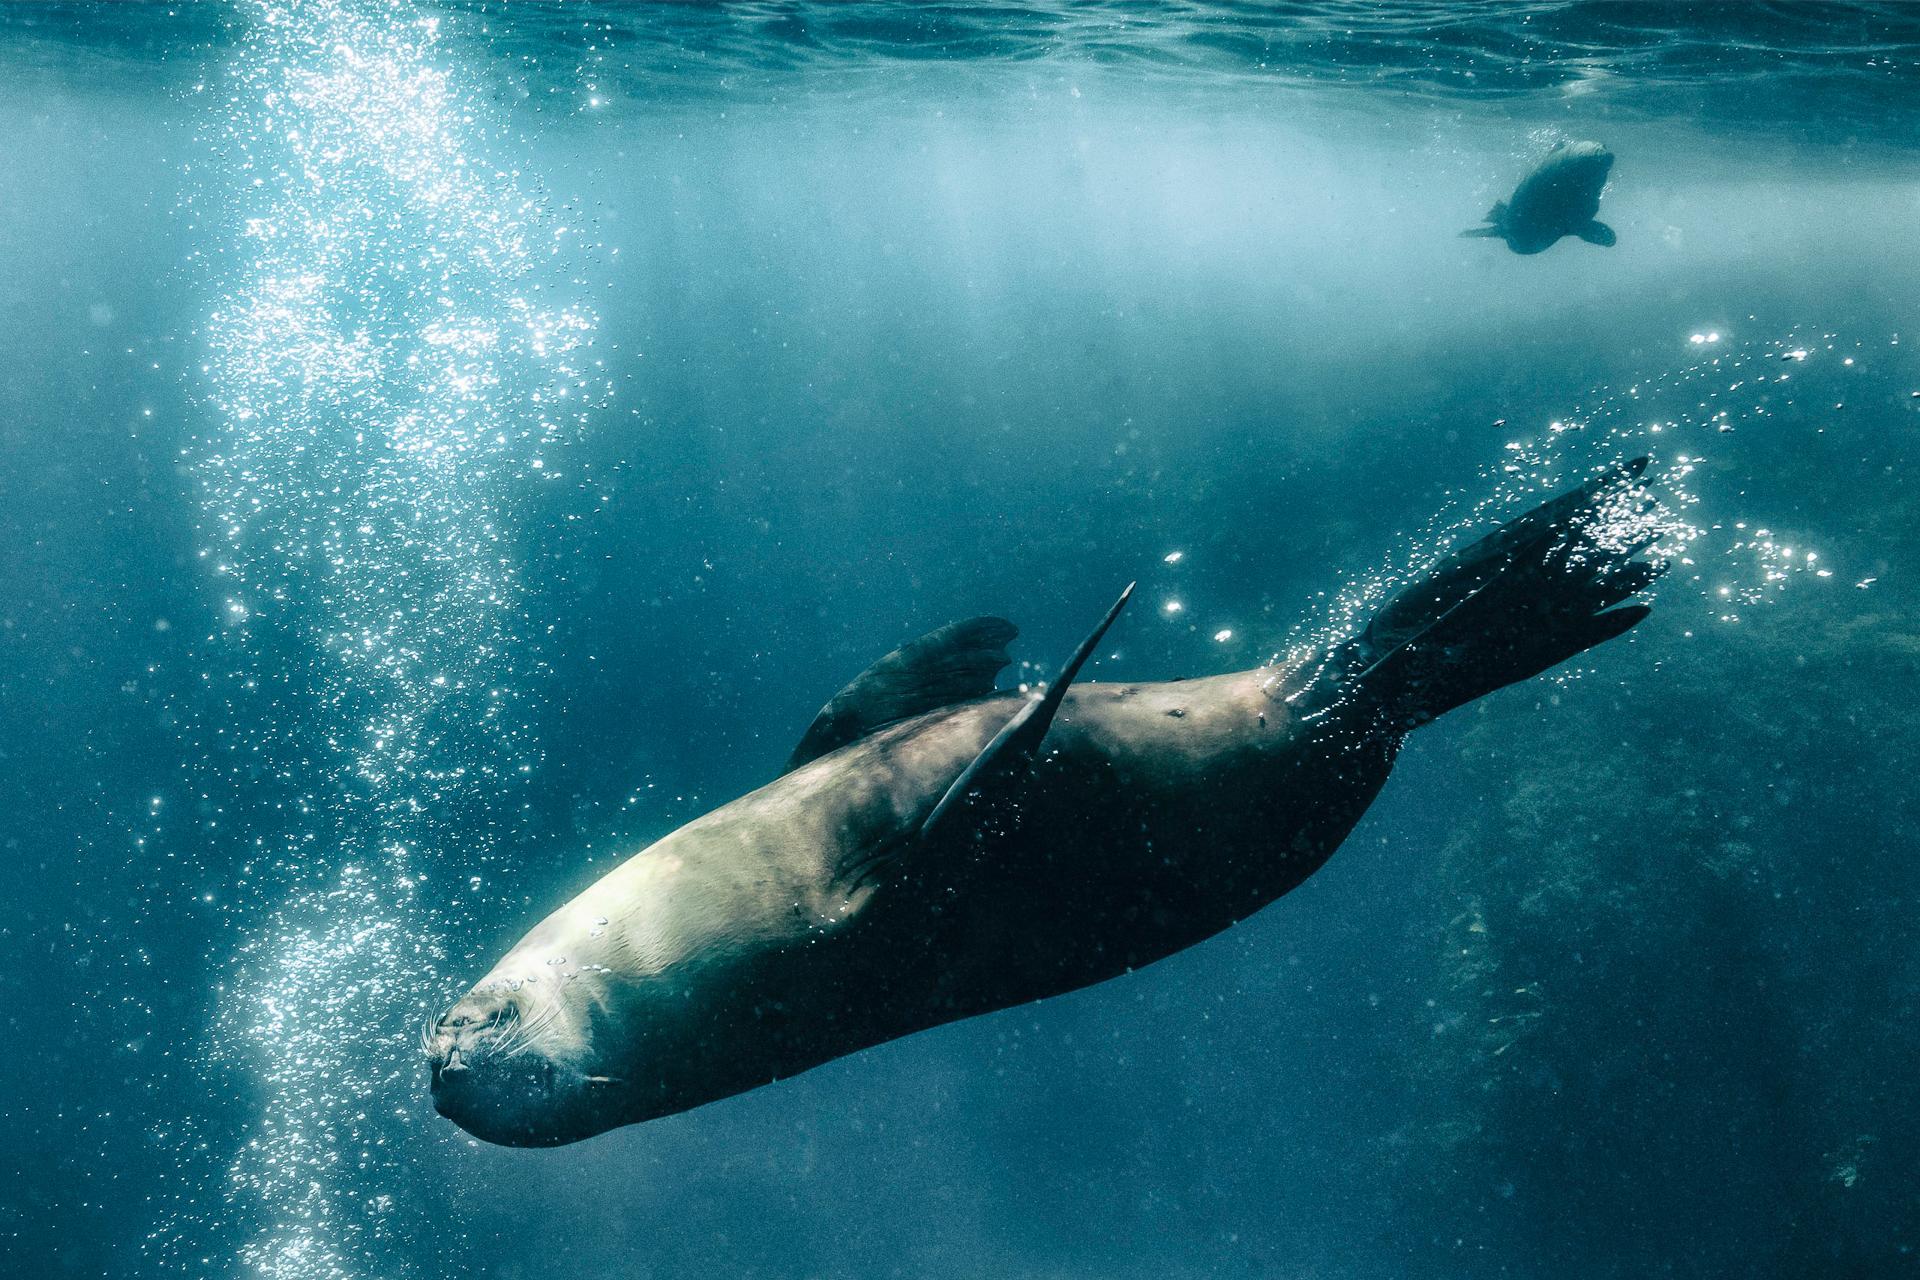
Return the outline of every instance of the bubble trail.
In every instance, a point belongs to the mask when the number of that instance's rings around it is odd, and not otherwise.
[[[490,816],[540,763],[530,724],[539,692],[512,532],[537,486],[554,481],[591,408],[608,394],[586,309],[542,303],[563,234],[515,172],[487,160],[492,139],[471,87],[436,61],[438,23],[401,0],[251,0],[230,74],[231,98],[211,141],[214,203],[231,222],[216,264],[218,299],[207,325],[202,387],[212,423],[187,452],[201,507],[202,554],[219,589],[223,630],[206,648],[233,659],[206,679],[224,691],[227,722],[210,734],[227,775],[291,798],[259,808],[279,817],[247,841],[258,854],[233,910],[238,942],[207,1047],[209,1071],[249,1082],[257,1111],[230,1165],[220,1207],[198,1206],[156,1248],[164,1260],[200,1269],[208,1242],[183,1238],[214,1219],[237,1231],[235,1270],[279,1280],[333,1280],[406,1271],[415,1232],[460,1230],[398,1169],[427,1149],[417,1038],[421,1013],[444,994],[442,940],[452,922],[422,885],[477,875],[489,859]]]
[[[1604,546],[1646,545],[1646,557],[1669,563],[1672,573],[1640,595],[1689,590],[1708,605],[1704,617],[1721,624],[1738,624],[1746,609],[1777,601],[1790,583],[1831,581],[1838,571],[1823,550],[1777,536],[1765,518],[1728,514],[1715,521],[1704,515],[1699,475],[1719,440],[1748,427],[1802,439],[1827,429],[1808,413],[1794,377],[1811,360],[1840,377],[1868,353],[1899,347],[1899,338],[1861,339],[1828,332],[1742,340],[1717,329],[1701,329],[1685,339],[1695,358],[1620,386],[1592,388],[1563,415],[1516,431],[1471,487],[1455,492],[1441,513],[1407,536],[1391,561],[1348,579],[1272,652],[1272,663],[1311,662],[1366,623],[1397,590],[1417,580],[1434,560],[1512,516],[1603,469],[1644,453],[1655,460],[1644,487],[1652,502],[1625,501],[1600,508],[1595,533]],[[1588,668],[1577,660],[1544,677],[1558,684],[1578,679]],[[1739,510],[1742,494],[1712,494],[1711,507]]]

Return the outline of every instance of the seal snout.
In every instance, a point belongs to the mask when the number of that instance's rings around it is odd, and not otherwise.
[[[555,1052],[549,1040],[560,1018],[557,1006],[526,1007],[521,998],[499,988],[482,988],[465,996],[425,1030],[420,1045],[430,1073],[430,1091],[435,1111],[469,1132],[490,1141],[516,1146],[549,1145],[574,1132],[567,1119],[589,1087],[579,1071]]]
[[[472,1069],[459,1045],[453,1045],[441,1050],[430,1050],[428,1056],[433,1088],[437,1089],[450,1078],[457,1080],[468,1075]]]
[[[446,1115],[449,1106],[442,1104],[444,1096],[472,1086],[482,1067],[506,1045],[520,1022],[517,1006],[509,1001],[483,1000],[470,995],[449,1009],[424,1036],[422,1046],[429,1067],[436,1106]]]
[[[470,1130],[500,1110],[507,1100],[497,1046],[499,1034],[495,1024],[483,1020],[452,1016],[442,1019],[425,1048],[430,1074],[430,1092],[436,1112]]]

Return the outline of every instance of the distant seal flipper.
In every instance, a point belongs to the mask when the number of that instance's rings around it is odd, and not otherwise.
[[[997,818],[993,811],[1003,805],[1031,769],[1037,750],[1078,671],[1127,603],[1137,584],[1130,582],[1091,633],[1080,644],[1042,696],[1027,703],[1004,726],[952,784],[925,821],[920,833],[922,840],[933,840],[956,832],[965,813]]]
[[[1638,482],[1649,461],[1644,457],[1611,467],[1585,484],[1531,510],[1436,564],[1424,578],[1396,594],[1359,635],[1337,648],[1318,678],[1296,697],[1311,712],[1338,704],[1371,706],[1402,732],[1421,725],[1457,706],[1544,671],[1633,627],[1651,611],[1643,604],[1614,607],[1652,583],[1668,566],[1634,559],[1652,539],[1621,545],[1601,533],[1609,512],[1642,508],[1650,499]]]
[[[951,623],[896,649],[872,664],[824,705],[789,758],[784,771],[788,772],[896,722],[992,693],[998,672],[1011,662],[1007,647],[1019,630],[1004,618],[987,616]]]
[[[1602,247],[1612,247],[1616,242],[1616,234],[1610,226],[1597,220],[1592,220],[1576,231],[1576,235],[1584,241]]]
[[[1489,209],[1484,219],[1490,226],[1469,229],[1460,233],[1462,238],[1502,238],[1505,234],[1504,228],[1508,213],[1507,201],[1499,201]]]

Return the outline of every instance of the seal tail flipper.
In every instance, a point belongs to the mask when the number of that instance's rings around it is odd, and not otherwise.
[[[1613,247],[1617,239],[1615,232],[1610,226],[1597,220],[1592,220],[1576,231],[1577,236],[1588,243],[1603,247]]]
[[[1498,238],[1503,234],[1496,226],[1485,226],[1464,230],[1458,234],[1462,238]]]
[[[1654,540],[1641,516],[1653,502],[1640,482],[1647,458],[1614,466],[1578,488],[1538,506],[1436,564],[1425,577],[1395,595],[1346,647],[1338,689],[1342,700],[1359,699],[1374,704],[1397,729],[1409,729],[1504,686],[1531,677],[1625,632],[1649,614],[1647,605],[1621,603],[1650,585],[1667,565],[1634,559]]]

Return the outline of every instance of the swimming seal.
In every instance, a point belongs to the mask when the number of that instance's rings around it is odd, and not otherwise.
[[[558,1145],[737,1094],[899,1035],[1101,982],[1204,940],[1293,889],[1324,863],[1381,788],[1406,733],[1449,709],[1547,669],[1629,629],[1649,612],[1630,600],[1665,567],[1637,558],[1651,539],[1622,534],[1649,505],[1641,459],[1608,470],[1449,556],[1387,602],[1364,629],[1296,661],[1182,682],[1074,685],[1075,675],[1127,599],[1125,593],[1042,693],[993,691],[1016,628],[996,617],[947,625],[883,658],[822,708],[780,778],[660,839],[542,921],[424,1034],[435,1108],[480,1139],[515,1146]]]
[[[1607,248],[1617,243],[1614,229],[1596,219],[1601,197],[1615,158],[1602,144],[1585,142],[1560,142],[1522,180],[1508,200],[1495,203],[1484,218],[1491,225],[1460,232],[1463,237],[1502,238],[1515,253],[1526,255],[1540,253],[1567,235]]]

